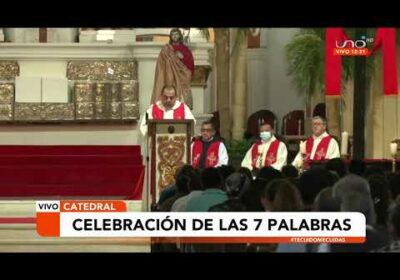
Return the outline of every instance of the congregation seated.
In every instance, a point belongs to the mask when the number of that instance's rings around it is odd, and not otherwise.
[[[171,211],[171,209],[175,202],[180,198],[185,196],[189,194],[190,189],[197,188],[197,185],[199,185],[197,178],[197,174],[194,168],[190,165],[184,165],[177,173],[175,185],[176,186],[176,190],[175,194],[171,197],[167,199],[159,205],[159,210],[163,212]],[[194,184],[196,187],[193,187]]]
[[[215,205],[223,202],[229,198],[224,190],[223,192],[223,181],[222,177],[220,173],[216,168],[211,167],[203,170],[201,174],[201,182],[204,191],[196,197],[193,197],[187,201],[186,211],[191,212],[204,212],[208,211],[211,207]]]
[[[170,195],[160,206],[160,210],[171,211],[245,212],[278,211],[360,212],[365,215],[367,223],[366,234],[366,242],[362,244],[205,244],[190,244],[166,245],[160,246],[163,251],[196,252],[317,252],[396,252],[400,248],[399,235],[400,221],[399,206],[400,188],[398,183],[400,179],[400,173],[394,174],[388,174],[380,168],[350,168],[348,175],[341,159],[336,159],[323,166],[314,166],[300,175],[294,171],[292,165],[284,167],[281,172],[271,167],[265,167],[259,170],[254,181],[248,169],[243,168],[232,173],[234,169],[230,166],[193,171],[191,167],[184,166],[177,175],[176,190],[174,195]],[[363,169],[362,176],[356,175],[359,171]]]
[[[375,251],[378,252],[386,252],[395,253],[393,252],[399,253],[400,251],[400,204],[396,204],[396,205],[391,211],[389,215],[389,227],[390,233],[392,237],[392,240],[390,244],[384,247],[377,250]]]
[[[359,244],[332,244],[324,247],[323,251],[334,252],[367,252],[378,249],[387,245],[389,241],[389,236],[386,230],[379,229],[376,224],[376,215],[368,182],[367,180],[357,175],[350,174],[337,182],[333,188],[333,196],[340,204],[341,211],[346,212],[362,212],[366,218],[366,222],[367,226],[366,231],[366,242]]]

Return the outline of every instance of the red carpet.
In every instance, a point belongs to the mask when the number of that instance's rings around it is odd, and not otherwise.
[[[140,151],[140,146],[0,146],[0,197],[14,197],[57,196],[85,196],[89,197],[108,196],[118,196],[122,199],[139,200],[142,194],[144,174],[144,168]]]

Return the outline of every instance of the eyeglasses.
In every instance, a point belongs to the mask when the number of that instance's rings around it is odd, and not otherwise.
[[[202,127],[201,132],[210,132],[214,130],[210,129],[203,129]]]

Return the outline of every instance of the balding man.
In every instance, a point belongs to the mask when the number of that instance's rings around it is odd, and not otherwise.
[[[177,96],[175,87],[171,86],[164,86],[162,90],[160,100],[152,104],[142,117],[140,124],[140,128],[142,135],[147,135],[146,112],[149,119],[162,120],[166,119],[175,120],[191,119],[195,120],[195,119],[191,111],[187,105],[177,100]]]
[[[316,116],[312,118],[312,127],[313,135],[306,140],[306,149],[305,160],[307,164],[313,161],[317,161],[328,160],[334,158],[340,158],[340,153],[339,146],[336,140],[330,135],[326,132],[327,126],[327,120],[320,116]],[[302,157],[300,151],[292,163],[296,168],[300,168],[302,165]]]

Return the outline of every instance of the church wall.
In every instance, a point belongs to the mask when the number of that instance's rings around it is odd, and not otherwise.
[[[382,59],[381,52],[377,52],[375,62],[375,74],[372,83],[371,91],[368,93],[367,100],[366,127],[366,157],[373,158],[391,158],[389,145],[391,141],[399,138],[400,126],[399,120],[400,116],[399,107],[400,109],[400,98],[397,96],[387,96],[383,95],[382,78]],[[400,61],[399,57],[400,53],[398,48],[397,60],[398,58],[398,66]],[[398,79],[400,78],[399,71],[398,73]]]
[[[261,31],[261,36],[260,40],[261,48],[257,49],[249,50],[248,60],[248,116],[258,110],[265,109],[270,110],[275,113],[278,119],[279,133],[283,116],[293,110],[304,110],[304,105],[303,98],[297,91],[292,84],[292,79],[287,73],[288,64],[286,60],[284,48],[298,30],[297,28],[263,28]]]

